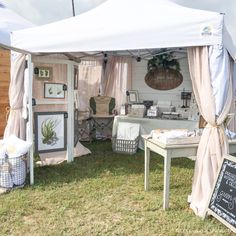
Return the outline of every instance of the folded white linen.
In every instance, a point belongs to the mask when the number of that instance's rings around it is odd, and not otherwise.
[[[117,135],[117,139],[130,140],[135,140],[139,135],[140,128],[140,124],[134,123],[125,122],[121,122],[118,124]]]
[[[162,138],[166,137],[164,138],[179,138],[188,137],[188,130],[180,130],[174,129],[176,130],[163,131],[155,132],[155,130],[152,131],[152,135],[156,134],[156,137]]]
[[[198,143],[201,137],[194,132],[189,131],[186,129],[180,129],[166,130],[162,130],[158,129],[156,130],[152,130],[150,135],[153,140],[155,140],[159,141],[163,143],[169,144],[192,143]]]

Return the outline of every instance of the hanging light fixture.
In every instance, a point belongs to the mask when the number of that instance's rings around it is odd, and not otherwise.
[[[72,10],[73,18],[75,15],[75,9],[74,0],[72,0]]]
[[[141,61],[140,50],[138,50],[138,56],[136,57],[136,61],[139,62]]]

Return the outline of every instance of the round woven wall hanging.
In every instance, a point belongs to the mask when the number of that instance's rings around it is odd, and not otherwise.
[[[145,79],[145,83],[150,87],[157,90],[170,90],[176,88],[183,82],[183,78],[182,74],[178,71],[174,69],[168,68],[156,68],[151,70],[146,74]]]

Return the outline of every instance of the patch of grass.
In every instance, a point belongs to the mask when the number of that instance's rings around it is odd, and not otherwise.
[[[12,191],[7,194],[0,196],[0,235],[127,235],[200,235],[225,236],[234,234],[215,219],[210,217],[203,221],[190,210],[187,201],[187,197],[190,193],[194,166],[194,162],[185,158],[173,159],[171,169],[170,198],[170,208],[167,212],[162,210],[163,198],[163,158],[151,153],[150,172],[150,191],[144,192],[144,152],[139,150],[137,154],[131,156],[113,153],[109,141],[97,141],[90,144],[84,143],[93,153],[87,156],[76,158],[73,163],[63,163],[57,166],[35,167],[35,185]]]

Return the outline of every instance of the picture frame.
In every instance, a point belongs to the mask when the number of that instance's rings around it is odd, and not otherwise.
[[[53,76],[53,68],[51,67],[43,67],[39,66],[41,67],[35,67],[34,70],[34,74],[36,79],[43,80],[52,80]]]
[[[66,85],[61,83],[44,83],[44,98],[55,99],[64,99],[65,97],[65,89]]]
[[[43,153],[61,151],[66,150],[67,146],[67,121],[66,123],[67,113],[64,111],[60,111],[56,112],[35,112],[34,114],[35,136],[35,152],[39,153]]]
[[[138,103],[139,101],[138,91],[136,90],[129,90],[127,91],[128,97],[128,102],[131,103]]]
[[[78,67],[74,66],[74,90],[77,90],[78,88]]]

